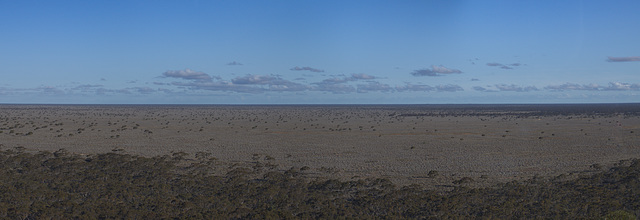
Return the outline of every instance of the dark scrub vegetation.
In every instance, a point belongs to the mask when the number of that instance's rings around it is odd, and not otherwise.
[[[176,218],[221,219],[272,219],[415,218],[449,219],[470,218],[525,219],[529,218],[600,219],[605,217],[616,219],[634,218],[640,214],[640,159],[624,161],[609,170],[596,172],[575,178],[560,176],[553,178],[536,178],[521,182],[511,182],[489,188],[473,188],[457,187],[450,191],[426,190],[416,185],[399,187],[384,179],[349,181],[311,179],[301,176],[298,169],[265,172],[247,168],[237,168],[224,175],[212,175],[213,160],[200,155],[195,159],[185,159],[185,153],[149,158],[117,153],[84,156],[68,153],[62,150],[53,153],[47,152],[29,153],[18,150],[0,150],[0,218],[19,219],[70,219],[74,218],[93,219],[113,218],[142,219]]]

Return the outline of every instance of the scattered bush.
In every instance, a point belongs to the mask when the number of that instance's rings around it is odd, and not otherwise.
[[[407,218],[424,219],[467,219],[471,218],[494,219],[550,218],[569,219],[601,218],[612,219],[635,219],[640,210],[640,159],[623,161],[611,169],[570,180],[535,178],[522,182],[510,182],[487,188],[471,188],[454,186],[451,191],[439,191],[427,190],[415,185],[398,187],[386,179],[371,179],[348,181],[341,181],[329,179],[308,179],[298,171],[310,170],[306,167],[281,171],[273,169],[266,170],[261,167],[250,168],[240,167],[230,171],[225,175],[212,175],[215,164],[210,162],[208,153],[197,153],[198,160],[188,159],[188,155],[182,152],[149,158],[119,153],[111,153],[81,156],[66,151],[27,153],[22,149],[0,151],[0,219],[39,219],[43,218],[64,219],[146,218],[249,219],[262,218],[285,219],[334,219],[341,218],[374,219],[382,218],[391,219]],[[464,177],[456,181],[460,185],[474,180]],[[437,177],[437,171],[430,171],[428,176]]]
[[[464,177],[458,180],[453,181],[454,184],[463,184],[475,182],[474,181],[472,178],[468,177]]]

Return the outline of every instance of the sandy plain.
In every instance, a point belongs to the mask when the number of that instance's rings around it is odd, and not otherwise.
[[[593,105],[318,105],[276,106],[174,105],[8,105],[0,105],[0,149],[24,149],[28,151],[56,151],[60,149],[84,155],[115,152],[147,156],[170,155],[181,151],[194,160],[203,155],[216,161],[216,171],[221,174],[238,167],[263,167],[267,170],[297,170],[309,178],[334,178],[345,180],[364,178],[387,178],[399,185],[418,184],[433,188],[446,189],[458,184],[473,186],[491,186],[501,182],[527,179],[536,176],[551,177],[563,174],[570,176],[604,169],[621,160],[640,157],[640,104]]]

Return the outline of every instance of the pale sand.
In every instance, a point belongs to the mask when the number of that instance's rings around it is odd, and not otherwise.
[[[640,157],[640,116],[619,114],[602,116],[572,115],[551,115],[524,117],[506,112],[484,112],[480,115],[469,116],[472,110],[445,117],[424,115],[428,113],[445,113],[431,109],[423,109],[413,106],[167,106],[0,105],[0,150],[23,147],[31,151],[64,149],[78,154],[92,154],[114,152],[150,156],[169,154],[173,152],[186,152],[192,157],[198,152],[207,152],[217,159],[218,170],[222,173],[236,166],[252,166],[258,163],[276,165],[278,170],[307,167],[301,172],[311,178],[338,178],[344,180],[374,177],[387,178],[400,185],[413,184],[446,188],[462,177],[472,177],[471,186],[489,186],[501,182],[526,179],[535,176],[555,176],[560,174],[593,171],[592,164],[610,166],[620,160]],[[439,172],[437,177],[427,177],[431,170]]]

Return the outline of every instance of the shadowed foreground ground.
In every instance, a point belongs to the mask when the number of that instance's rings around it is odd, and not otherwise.
[[[407,218],[455,219],[464,218],[476,218],[523,219],[534,218],[589,219],[633,219],[640,214],[640,160],[621,161],[609,170],[597,171],[568,179],[563,176],[548,178],[535,178],[519,182],[515,181],[488,188],[455,187],[448,192],[427,190],[417,185],[398,187],[386,179],[371,179],[352,181],[309,179],[304,177],[304,169],[292,169],[283,172],[258,164],[252,168],[237,168],[223,175],[212,175],[216,160],[201,154],[196,161],[183,159],[184,154],[178,153],[171,156],[143,157],[113,153],[84,156],[69,153],[65,151],[29,153],[17,149],[0,151],[0,218],[19,219],[123,218],[132,219],[187,218],[210,219],[258,218],[273,219]]]

